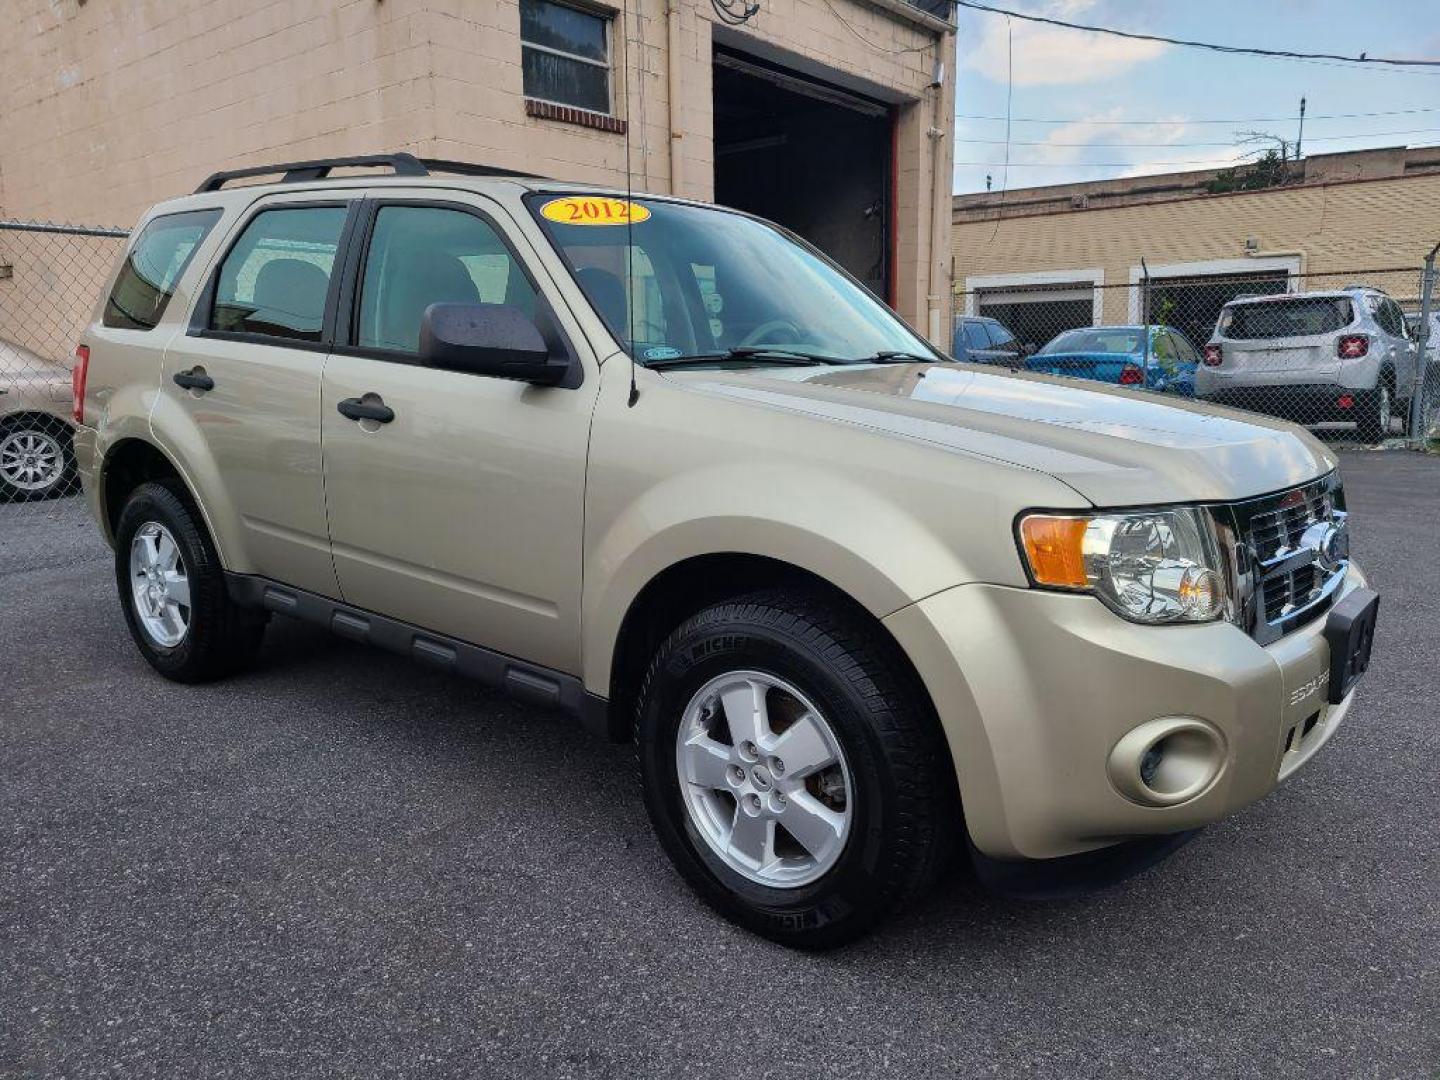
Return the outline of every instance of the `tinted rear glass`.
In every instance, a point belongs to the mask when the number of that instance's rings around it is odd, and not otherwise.
[[[1312,297],[1259,302],[1228,307],[1221,314],[1219,330],[1222,335],[1232,339],[1245,340],[1308,336],[1333,332],[1348,326],[1353,320],[1353,307],[1347,297]]]
[[[102,323],[107,327],[143,330],[153,329],[158,323],[173,293],[174,287],[198,247],[220,216],[221,210],[194,211],[156,217],[147,224],[128,255],[105,306]]]
[[[1058,336],[1039,350],[1040,355],[1071,352],[1128,355],[1141,353],[1143,346],[1143,341],[1140,328],[1102,328],[1069,331]]]

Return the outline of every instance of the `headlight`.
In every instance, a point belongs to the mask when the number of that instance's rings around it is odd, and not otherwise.
[[[1021,548],[1034,583],[1046,587],[1093,593],[1115,612],[1132,621],[1153,624],[1209,621],[1227,616],[1230,606],[1225,574],[1209,515],[1192,507],[1121,514],[1069,515],[1028,514],[1019,521]]]

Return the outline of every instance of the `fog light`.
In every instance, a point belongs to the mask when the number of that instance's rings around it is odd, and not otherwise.
[[[1122,737],[1110,753],[1107,768],[1112,784],[1129,800],[1145,805],[1159,807],[1176,805],[1197,797],[1210,788],[1222,772],[1225,762],[1224,738],[1212,725],[1194,718],[1166,717],[1144,722]]]
[[[1147,750],[1141,760],[1140,767],[1140,776],[1142,783],[1149,787],[1153,787],[1163,757],[1160,745],[1156,744]]]

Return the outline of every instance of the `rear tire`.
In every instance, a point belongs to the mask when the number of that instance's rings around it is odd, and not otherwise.
[[[685,620],[658,649],[641,686],[635,720],[637,755],[647,809],[659,840],[681,875],[718,912],[751,931],[791,947],[820,950],[852,941],[931,883],[947,859],[961,820],[951,759],[929,703],[894,643],[856,611],[800,592],[775,590],[717,604]],[[685,763],[699,741],[711,756],[693,767]],[[751,861],[743,856],[752,845],[762,856]]]
[[[1394,388],[1388,377],[1382,376],[1375,390],[1359,397],[1358,403],[1362,409],[1357,421],[1358,434],[1362,441],[1369,443],[1377,443],[1390,436],[1391,421],[1394,414]]]
[[[259,650],[268,615],[236,605],[228,594],[221,564],[196,507],[183,486],[173,480],[142,483],[127,497],[116,528],[115,567],[118,591],[130,632],[145,659],[163,676],[181,683],[198,683],[224,677],[250,666]]]

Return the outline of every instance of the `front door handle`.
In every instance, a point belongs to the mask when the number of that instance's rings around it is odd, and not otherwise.
[[[178,372],[173,375],[173,382],[183,388],[203,392],[213,390],[215,385],[213,378],[196,368]]]
[[[350,398],[342,400],[337,404],[337,411],[342,415],[355,421],[368,420],[383,424],[389,423],[394,420],[396,414],[377,397],[372,401],[366,401],[359,398]]]

